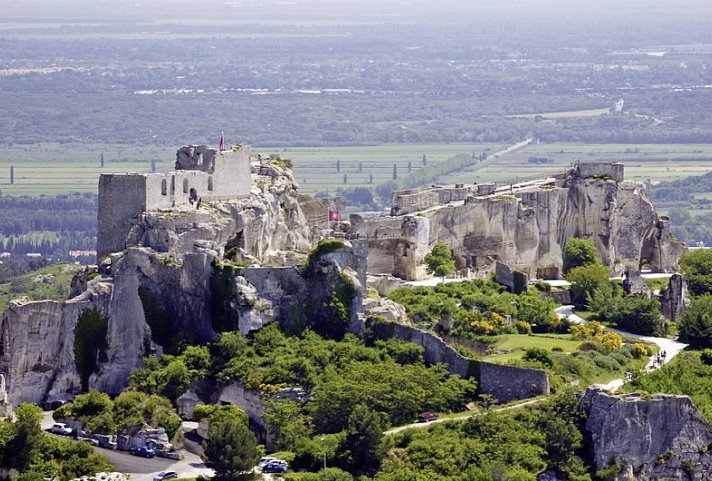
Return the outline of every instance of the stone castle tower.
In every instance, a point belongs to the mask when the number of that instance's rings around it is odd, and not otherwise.
[[[226,150],[217,150],[204,145],[196,146],[192,145],[178,149],[176,157],[175,171],[164,173],[145,173],[101,174],[99,182],[99,194],[97,255],[99,259],[111,253],[125,250],[125,240],[132,224],[131,220],[143,212],[172,208],[195,204],[200,198],[204,201],[233,199],[248,196],[250,191],[251,179],[250,150],[249,146],[235,146]]]

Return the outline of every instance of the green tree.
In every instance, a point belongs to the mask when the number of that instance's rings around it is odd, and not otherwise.
[[[87,391],[89,378],[96,370],[98,366],[100,353],[107,347],[107,340],[108,318],[96,309],[85,309],[79,316],[74,332],[74,344],[73,348],[75,363],[81,382],[83,391]]]
[[[584,266],[602,264],[597,250],[594,244],[590,239],[580,238],[571,238],[566,241],[563,256],[563,272],[566,274],[573,269],[577,267]]]
[[[450,248],[445,243],[438,241],[433,247],[430,253],[427,254],[424,259],[428,273],[440,277],[444,280],[445,276],[452,274],[455,270],[455,265]]]
[[[703,295],[693,300],[691,306],[684,310],[678,323],[680,341],[690,344],[691,347],[701,349],[712,348],[712,295]]]
[[[695,295],[712,294],[712,250],[708,249],[696,249],[686,252],[680,259],[680,268],[686,279],[691,293]]]
[[[566,275],[566,279],[572,283],[571,292],[572,302],[578,307],[582,307],[586,306],[589,300],[594,296],[596,291],[609,282],[609,272],[607,268],[599,264],[575,267]]]
[[[634,295],[617,298],[614,303],[613,315],[610,320],[616,324],[618,328],[641,335],[663,335],[665,328],[663,319],[659,309],[659,303],[657,299],[649,297],[645,295]]]
[[[248,479],[247,471],[251,470],[258,462],[260,458],[260,453],[255,436],[246,425],[235,417],[227,416],[210,422],[209,437],[203,443],[205,465],[215,470],[217,479]]]
[[[274,438],[274,444],[277,449],[284,450],[293,451],[298,440],[304,438],[308,438],[311,436],[313,429],[311,417],[302,413],[301,407],[297,402],[285,400],[286,401],[268,401],[265,407],[265,413],[263,417],[267,429]]]
[[[381,414],[369,408],[363,404],[358,404],[349,415],[347,436],[344,444],[349,453],[350,463],[354,470],[366,473],[371,473],[377,470],[383,457],[382,444],[384,425]]]

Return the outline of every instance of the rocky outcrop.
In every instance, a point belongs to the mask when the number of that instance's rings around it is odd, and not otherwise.
[[[581,401],[581,406],[587,414],[586,429],[591,438],[596,469],[605,469],[615,462],[619,468],[618,480],[633,479],[637,481],[696,481],[706,480],[712,470],[712,455],[707,451],[712,445],[712,430],[707,422],[699,413],[687,396],[656,395],[648,397],[639,394],[613,395],[591,388],[586,393]]]
[[[293,312],[299,312],[304,303],[298,298],[281,298],[270,283],[256,284],[236,272],[244,266],[257,263],[281,266],[295,266],[303,263],[320,226],[310,226],[300,205],[291,170],[276,162],[254,166],[252,191],[249,197],[146,211],[133,218],[124,242],[125,249],[108,256],[99,268],[87,269],[78,274],[72,285],[72,298],[65,302],[44,301],[40,302],[16,301],[0,316],[0,372],[6,373],[8,397],[12,403],[69,397],[81,389],[73,357],[74,329],[83,309],[96,309],[108,318],[107,347],[99,357],[99,368],[89,379],[89,387],[115,394],[125,389],[129,372],[139,366],[146,353],[159,352],[169,336],[184,335],[200,342],[215,338],[214,319],[215,259],[237,268],[229,280],[232,297],[228,296],[227,316],[232,318],[241,332],[247,333],[283,316],[289,310],[278,309],[288,302],[294,305]],[[343,268],[356,287],[348,326],[358,331],[360,323],[361,286],[365,286],[365,246],[333,252],[318,264],[319,270],[311,280],[302,279],[302,288],[293,294],[316,304],[330,298],[328,279],[340,278]],[[314,217],[322,204],[311,202],[310,208]],[[364,259],[360,268],[357,259]]]
[[[621,174],[619,166],[611,170],[611,175],[587,175],[592,172],[606,172],[605,165],[593,169],[575,168],[559,179],[518,188],[500,189],[491,195],[477,195],[473,188],[466,199],[448,203],[429,202],[429,207],[414,214],[373,217],[351,216],[352,234],[367,240],[369,245],[369,273],[389,273],[408,280],[424,278],[423,259],[437,241],[445,242],[452,250],[458,269],[482,270],[497,260],[534,278],[552,278],[562,276],[562,251],[567,239],[574,237],[589,238],[594,242],[604,263],[614,272],[621,273],[627,268],[638,270],[645,259],[655,271],[667,272],[672,270],[684,248],[669,235],[669,221],[658,217],[644,190],[633,183],[618,180]],[[418,199],[407,199],[412,205],[418,204]],[[413,195],[427,195],[422,191]]]
[[[661,298],[661,312],[668,320],[676,321],[680,316],[685,308],[689,306],[690,301],[687,284],[683,276],[676,273],[670,277],[667,288]]]
[[[626,270],[623,281],[623,288],[627,295],[643,295],[649,298],[652,296],[652,291],[639,271]]]

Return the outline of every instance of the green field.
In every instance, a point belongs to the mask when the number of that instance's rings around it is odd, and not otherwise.
[[[515,359],[522,359],[527,349],[534,348],[541,348],[551,352],[551,348],[557,346],[562,348],[564,352],[575,352],[582,341],[573,340],[569,334],[535,334],[531,335],[523,334],[509,334],[495,337],[496,341],[490,348],[494,353],[482,358],[486,360],[501,363]]]
[[[500,182],[517,181],[560,173],[577,161],[620,161],[626,163],[626,178],[636,180],[664,180],[702,174],[712,169],[712,144],[613,144],[541,143],[530,145],[497,158],[492,157],[461,172],[439,180],[440,183]],[[87,144],[36,144],[4,146],[4,154],[0,160],[0,191],[7,195],[33,195],[78,192],[96,192],[99,174],[114,172],[148,172],[155,161],[157,171],[167,171],[173,168],[176,147]],[[253,152],[274,153],[293,160],[295,176],[300,185],[300,191],[308,193],[323,192],[335,194],[337,188],[364,186],[372,187],[392,179],[395,164],[399,178],[407,177],[409,163],[413,173],[422,167],[422,156],[426,155],[429,166],[458,154],[490,154],[502,148],[501,144],[400,144],[394,145],[339,147],[253,148]],[[551,163],[535,164],[527,162],[532,157],[547,157]],[[10,185],[10,165],[14,166],[14,184]],[[105,168],[99,166],[99,158],[104,152]],[[340,164],[340,173],[336,168],[337,158]],[[368,183],[372,174],[373,184]]]
[[[27,296],[30,300],[52,300],[61,301],[67,299],[70,289],[71,279],[82,266],[74,264],[56,264],[15,277],[8,282],[0,284],[0,312],[4,311],[11,300]]]

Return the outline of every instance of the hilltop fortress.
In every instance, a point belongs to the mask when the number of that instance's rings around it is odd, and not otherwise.
[[[164,173],[153,173],[101,174],[99,184],[98,236],[97,253],[99,258],[124,249],[131,219],[144,212],[196,204],[200,201],[211,201],[243,198],[249,195],[252,186],[250,152],[249,146],[235,146],[227,150],[218,150],[203,145],[182,147],[176,153],[175,171]]]
[[[536,278],[560,276],[562,248],[569,237],[587,237],[593,239],[605,263],[617,272],[648,262],[655,270],[671,270],[684,247],[669,236],[667,219],[658,218],[643,189],[623,179],[622,164],[580,164],[563,175],[517,185],[481,185],[423,188],[393,193],[392,214],[368,217],[352,213],[349,222],[339,222],[335,233],[347,240],[342,247],[339,242],[309,259],[308,268],[300,269],[311,250],[328,229],[327,209],[345,210],[339,200],[315,199],[298,193],[289,162],[276,156],[250,156],[249,146],[239,146],[220,151],[200,145],[179,148],[173,173],[101,175],[100,184],[98,254],[101,263],[76,276],[67,302],[14,300],[0,318],[0,371],[6,375],[8,395],[13,402],[55,399],[80,392],[82,384],[113,394],[125,389],[128,375],[148,353],[160,353],[180,335],[196,341],[208,341],[224,330],[240,330],[244,335],[274,321],[291,327],[362,332],[366,314],[393,302],[381,298],[364,303],[367,272],[392,274],[409,280],[424,277],[423,258],[437,241],[446,242],[454,252],[458,268],[474,275],[488,275],[498,261]],[[503,373],[503,366],[478,363],[480,390],[506,401],[548,392],[548,380],[544,371],[520,370]],[[98,367],[88,379],[80,379],[74,356],[74,331],[82,314],[95,309],[107,319],[106,347],[100,354]],[[423,345],[427,362],[445,362],[451,371],[467,376],[474,372],[470,362],[433,334],[408,325],[404,314],[389,317],[399,323],[391,335]],[[348,316],[336,319],[328,306],[347,283],[351,294],[343,300]]]
[[[491,272],[498,261],[526,274],[531,278],[556,279],[562,276],[562,253],[567,239],[574,237],[588,238],[594,242],[605,265],[618,274],[630,269],[636,271],[646,264],[655,272],[672,272],[685,248],[671,236],[668,218],[658,216],[644,189],[624,179],[624,166],[619,163],[580,163],[559,176],[518,184],[498,186],[487,184],[466,186],[461,183],[451,187],[434,186],[393,192],[391,215],[365,217],[360,215],[351,215],[350,236],[367,240],[369,250],[368,267],[370,273],[391,274],[404,279],[417,280],[426,276],[423,259],[437,241],[445,242],[453,252],[458,270],[483,277]]]

